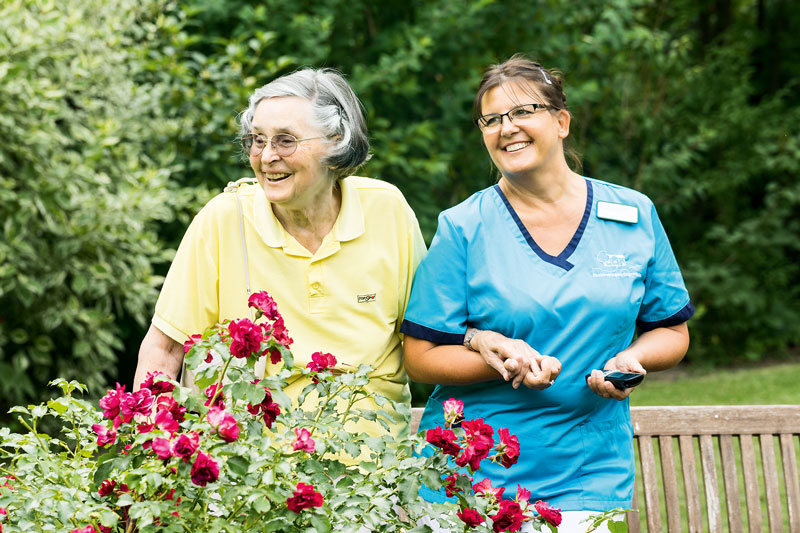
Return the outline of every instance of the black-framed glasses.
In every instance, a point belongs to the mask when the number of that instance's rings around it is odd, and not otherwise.
[[[290,156],[296,151],[298,143],[321,138],[324,137],[315,137],[302,139],[298,139],[290,134],[282,133],[269,137],[259,134],[246,134],[241,137],[241,144],[244,152],[252,156],[257,156],[261,154],[268,143],[271,144],[272,150],[282,157]]]
[[[511,122],[517,124],[522,123],[531,118],[538,110],[549,109],[553,107],[549,105],[534,103],[524,104],[514,107],[505,113],[499,114],[495,113],[483,115],[475,120],[475,124],[485,133],[490,133],[500,129],[502,126],[503,117],[507,116]]]

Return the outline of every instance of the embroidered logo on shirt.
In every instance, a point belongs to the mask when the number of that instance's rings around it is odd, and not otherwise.
[[[357,295],[357,302],[360,303],[365,303],[372,302],[376,300],[376,293],[373,293],[369,294]]]
[[[592,277],[626,277],[637,278],[642,276],[638,269],[639,265],[628,265],[623,254],[619,254],[609,253],[605,251],[601,251],[597,255],[596,259],[600,266],[592,269]]]

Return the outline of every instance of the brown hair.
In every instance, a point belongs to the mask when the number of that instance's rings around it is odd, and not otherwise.
[[[568,112],[566,95],[563,89],[563,78],[559,71],[546,69],[539,63],[529,59],[522,54],[516,54],[504,62],[492,65],[487,69],[482,78],[474,101],[473,112],[475,120],[482,114],[482,98],[488,91],[506,83],[516,81],[526,81],[533,84],[537,92],[537,96],[541,97],[547,105],[551,106],[555,110],[564,110]],[[564,141],[564,154],[576,172],[582,172],[582,165],[580,155],[576,149],[572,146],[569,137]]]

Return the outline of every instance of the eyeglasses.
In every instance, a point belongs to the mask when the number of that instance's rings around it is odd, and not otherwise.
[[[272,150],[280,156],[285,157],[291,155],[296,151],[298,143],[321,138],[324,137],[318,137],[298,139],[292,135],[283,133],[274,135],[270,138],[260,134],[249,134],[241,136],[241,144],[244,151],[251,156],[257,156],[261,154],[268,143],[271,144]]]
[[[518,105],[505,113],[498,114],[496,113],[483,115],[475,120],[475,124],[485,133],[490,133],[500,129],[502,126],[503,117],[507,116],[512,123],[519,124],[531,119],[536,111],[546,109],[552,108],[553,106],[535,103]]]

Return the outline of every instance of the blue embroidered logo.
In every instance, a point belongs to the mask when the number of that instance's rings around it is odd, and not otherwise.
[[[639,265],[629,265],[626,260],[624,254],[619,254],[609,253],[605,251],[601,251],[597,255],[596,259],[600,266],[592,268],[592,277],[616,277],[637,278],[643,276],[639,271]]]

